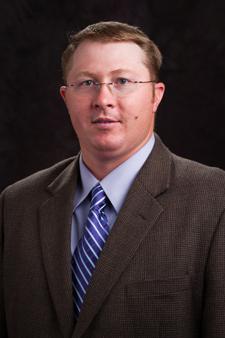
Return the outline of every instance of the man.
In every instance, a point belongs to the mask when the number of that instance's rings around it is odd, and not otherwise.
[[[225,173],[221,170],[207,167],[176,156],[169,151],[154,132],[155,113],[164,93],[164,84],[159,82],[158,74],[161,63],[161,54],[153,42],[140,30],[126,24],[114,22],[102,22],[89,26],[72,37],[62,59],[65,85],[60,88],[61,95],[68,109],[73,126],[80,142],[81,152],[77,157],[66,160],[9,187],[2,193],[1,200],[1,317],[1,337],[45,338],[50,337],[163,337],[168,338],[225,337],[225,188]]]

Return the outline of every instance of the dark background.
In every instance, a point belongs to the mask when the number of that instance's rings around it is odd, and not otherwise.
[[[87,25],[102,20],[116,20],[139,26],[158,44],[164,56],[164,62],[160,78],[165,82],[167,90],[157,116],[156,130],[170,149],[179,155],[225,169],[224,147],[225,141],[224,125],[225,91],[225,0],[217,0],[141,1],[132,1],[56,0],[8,0],[0,5],[1,40],[0,113],[0,190],[15,181],[76,153],[79,148],[64,105],[59,95],[59,87],[61,83],[60,57],[67,43],[67,34],[83,28]]]

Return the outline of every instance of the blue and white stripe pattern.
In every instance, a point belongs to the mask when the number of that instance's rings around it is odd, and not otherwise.
[[[76,319],[78,318],[85,296],[87,288],[89,283],[97,261],[109,234],[109,230],[108,221],[104,211],[106,204],[106,196],[99,182],[92,190],[92,196],[91,203],[86,226],[84,232],[84,233],[77,246],[72,257],[72,275],[73,299]]]

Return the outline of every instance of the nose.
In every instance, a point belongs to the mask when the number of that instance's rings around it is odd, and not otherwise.
[[[115,96],[113,95],[111,85],[106,83],[101,83],[97,89],[95,95],[93,96],[93,100],[92,105],[93,103],[94,108],[100,109],[109,108],[113,108],[115,105]]]

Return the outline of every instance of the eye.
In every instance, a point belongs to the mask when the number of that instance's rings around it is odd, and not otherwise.
[[[130,79],[119,77],[121,78],[117,78],[115,81],[116,84],[119,85],[126,85],[132,82],[129,80]]]
[[[94,81],[89,79],[87,80],[86,80],[78,82],[78,87],[92,87],[94,85]]]

